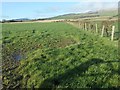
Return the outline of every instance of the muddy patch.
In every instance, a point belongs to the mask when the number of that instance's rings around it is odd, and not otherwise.
[[[14,60],[18,61],[22,59],[22,55],[20,54],[14,54],[13,56]]]

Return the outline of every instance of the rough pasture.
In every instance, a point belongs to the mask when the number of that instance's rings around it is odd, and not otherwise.
[[[52,22],[48,23],[31,23],[3,24],[3,44],[2,42],[3,49],[2,54],[3,52],[3,77],[2,77],[4,89],[8,88],[9,89],[13,89],[11,88],[17,89],[21,87],[26,88],[52,88],[50,89],[57,88],[69,88],[67,87],[74,88],[94,88],[119,87],[120,85],[118,80],[119,76],[117,72],[119,71],[118,65],[120,64],[119,59],[117,48],[115,43],[105,38],[99,37],[99,36],[82,29],[78,28],[75,27],[69,24],[62,22]]]

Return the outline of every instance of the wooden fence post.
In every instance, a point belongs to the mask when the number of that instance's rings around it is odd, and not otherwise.
[[[102,38],[104,34],[104,30],[105,26],[103,24],[101,36]]]
[[[89,30],[91,30],[91,26],[90,28],[91,25],[89,23]]]
[[[96,23],[96,33],[98,33],[98,27]]]
[[[86,23],[85,24],[85,30],[87,30]]]
[[[85,30],[85,24],[83,22],[82,25],[83,30]]]
[[[111,37],[111,41],[115,40],[114,39],[114,36],[115,26],[112,26],[112,30]]]

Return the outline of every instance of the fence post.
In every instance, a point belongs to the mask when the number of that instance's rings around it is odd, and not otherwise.
[[[104,34],[104,30],[105,26],[103,24],[101,36],[102,38]]]
[[[80,22],[79,20],[79,29],[81,27]]]
[[[98,33],[98,27],[96,23],[96,33]]]
[[[89,25],[89,30],[91,30],[90,23]]]
[[[87,30],[86,23],[85,24],[85,30]]]
[[[115,40],[114,39],[114,36],[115,26],[112,26],[112,30],[111,37],[111,41]]]
[[[85,30],[85,24],[83,22],[82,24],[83,28],[82,26],[83,30]]]

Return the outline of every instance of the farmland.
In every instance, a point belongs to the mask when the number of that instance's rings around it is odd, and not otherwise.
[[[34,23],[16,23],[8,24],[6,23],[2,25],[2,31],[3,37],[2,44],[3,72],[3,87],[6,88],[21,88],[19,87],[28,88],[91,88],[89,87],[95,88],[118,87],[120,86],[120,82],[118,80],[119,77],[118,72],[119,67],[118,69],[120,63],[119,61],[117,40],[113,41],[112,41],[107,37],[101,37],[97,34],[91,33],[75,26],[64,22],[53,22],[41,23],[38,22]]]

